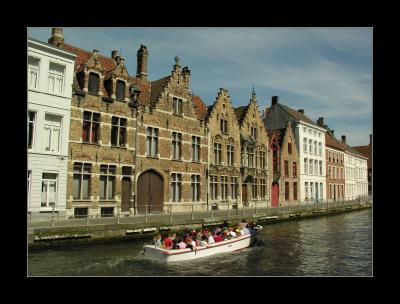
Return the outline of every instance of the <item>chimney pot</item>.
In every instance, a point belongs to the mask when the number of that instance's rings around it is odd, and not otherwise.
[[[324,119],[325,118],[322,117],[318,118],[317,123],[317,125],[323,127],[324,123]]]
[[[342,139],[342,141],[345,145],[346,143],[346,137],[347,136],[343,135],[341,137]]]
[[[372,134],[369,135],[370,140],[370,144],[372,144]]]
[[[334,130],[330,130],[332,134],[333,136],[334,134]]]
[[[302,113],[303,115],[304,113],[304,109],[299,109],[298,112]]]
[[[113,59],[118,56],[119,56],[119,51],[117,50],[113,50],[111,54],[111,56]]]
[[[62,46],[64,42],[63,29],[64,28],[52,28],[52,33],[50,38],[48,41],[49,44],[52,44],[56,46]]]
[[[272,96],[272,105],[279,103],[279,96]]]

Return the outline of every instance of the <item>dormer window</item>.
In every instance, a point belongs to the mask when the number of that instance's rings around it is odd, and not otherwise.
[[[178,115],[182,115],[182,103],[183,103],[182,99],[179,99],[175,97],[173,99],[173,114]]]
[[[116,85],[116,99],[119,100],[124,100],[125,96],[125,82],[121,80],[117,80]]]
[[[90,93],[95,94],[97,95],[99,91],[99,75],[96,73],[91,73],[93,72],[89,73],[89,77],[88,90]]]

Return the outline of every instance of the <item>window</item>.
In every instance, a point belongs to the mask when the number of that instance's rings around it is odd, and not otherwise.
[[[323,143],[319,142],[319,156],[322,156],[322,144]]]
[[[192,136],[192,160],[196,162],[199,162],[200,160],[200,137]]]
[[[57,174],[55,173],[43,173],[42,176],[42,181],[41,202],[41,207],[50,207],[55,206],[57,199]]]
[[[288,142],[288,154],[292,154],[292,143],[290,142]]]
[[[289,162],[285,160],[284,163],[284,172],[285,176],[289,176]]]
[[[318,162],[316,159],[314,162],[314,175],[318,175]]]
[[[236,199],[238,196],[238,178],[236,177],[231,177],[231,197],[232,199]]]
[[[293,162],[293,177],[297,177],[297,162]]]
[[[171,178],[171,179],[170,198],[172,202],[179,202],[181,199],[182,178],[182,174],[172,173]]]
[[[344,185],[341,185],[341,191],[342,197],[343,199],[345,195],[344,192]]]
[[[31,184],[32,180],[31,182],[32,171],[30,170],[28,170],[28,179],[27,192],[28,202],[28,206],[30,206],[30,198],[31,188]]]
[[[257,178],[254,178],[254,180],[252,186],[252,198],[255,199],[257,198],[258,194],[258,183],[257,185],[258,181]]]
[[[116,166],[112,165],[100,165],[100,170],[99,191],[100,199],[103,200],[114,200],[115,194],[115,182]]]
[[[308,129],[309,136],[310,135],[312,134],[312,130],[310,129]]]
[[[313,173],[313,161],[311,158],[309,161],[309,174],[312,175]]]
[[[127,176],[131,176],[132,174],[132,167],[124,166],[122,168],[122,175]]]
[[[196,202],[200,200],[200,175],[192,175],[191,178],[191,187],[192,201]]]
[[[86,111],[85,110],[83,117],[83,126],[82,137],[82,141],[88,143],[97,144],[99,139],[100,121],[100,114],[98,113],[94,113]]]
[[[124,100],[125,98],[125,82],[121,80],[117,80],[116,83],[116,99],[120,100]]]
[[[73,186],[73,199],[78,200],[89,199],[90,197],[90,193],[91,171],[91,164],[75,163],[74,163]]]
[[[40,60],[36,58],[29,56],[28,59],[28,82],[29,88],[37,89],[38,88],[39,72],[39,68]]]
[[[257,139],[257,128],[253,127],[251,129],[251,136],[255,139]]]
[[[99,92],[99,75],[96,73],[91,73],[93,72],[89,73],[89,77],[88,90],[90,93],[95,94],[97,95]]]
[[[260,151],[260,167],[261,169],[265,169],[265,151]]]
[[[313,193],[314,187],[314,183],[312,182],[310,182],[310,198],[313,199],[314,197]]]
[[[36,118],[36,113],[32,111],[28,111],[28,149],[32,149],[34,146],[34,137]]]
[[[101,210],[101,217],[113,217],[114,215],[114,207],[102,207]]]
[[[316,137],[316,134],[317,136],[315,129],[313,132],[313,136]]]
[[[51,93],[59,94],[63,94],[64,90],[64,82],[65,66],[54,63],[50,63],[49,69],[48,84],[48,91]]]
[[[173,114],[178,115],[182,115],[182,106],[183,102],[182,99],[179,99],[175,97],[173,99]]]
[[[307,132],[307,128],[303,127],[303,131],[305,135]]]
[[[298,199],[297,196],[297,182],[293,182],[293,200],[297,200]]]
[[[303,141],[303,149],[304,153],[307,153],[307,138],[304,138]]]
[[[227,199],[228,180],[228,177],[226,176],[221,176],[221,199]]]
[[[221,119],[220,122],[220,129],[221,133],[226,134],[228,133],[228,124],[227,120],[223,119]]]
[[[318,149],[317,145],[317,141],[314,141],[314,154],[317,155],[317,147]]]
[[[323,198],[323,183],[320,183],[320,196],[319,194],[320,198]]]
[[[288,201],[289,199],[289,182],[285,182],[285,200]]]
[[[157,157],[158,151],[158,134],[159,130],[157,128],[147,127],[146,134],[147,134],[146,143],[146,153],[148,157]]]
[[[74,208],[74,218],[86,218],[88,215],[88,208]]]
[[[331,170],[331,166],[328,166],[328,175],[330,179],[331,177],[331,173],[332,175]]]
[[[254,165],[254,161],[253,163],[254,157],[254,149],[250,147],[247,147],[248,164],[248,167],[252,168]]]
[[[228,161],[227,165],[229,166],[233,166],[234,164],[234,145],[230,144],[228,144],[227,147],[227,163]]]
[[[279,165],[278,148],[278,147],[274,145],[273,148],[273,171],[275,172],[280,171]]]
[[[61,125],[61,121],[62,117],[60,116],[49,114],[45,114],[44,130],[42,139],[43,143],[43,149],[46,151],[59,152],[60,150],[60,145]]]
[[[215,164],[220,164],[221,162],[222,146],[220,143],[214,143],[214,152]]]
[[[332,178],[335,179],[336,179],[336,168],[334,167],[332,167],[332,172],[333,170],[332,174]]]
[[[322,176],[323,175],[322,170],[323,166],[322,168],[323,164],[322,166],[322,161],[319,161],[319,175]]]
[[[329,162],[331,162],[331,158],[332,152],[330,151],[328,151],[328,156]]]
[[[265,198],[266,196],[266,179],[262,178],[260,180],[260,196],[261,198]]]
[[[304,174],[308,174],[308,158],[304,158]]]
[[[309,143],[309,153],[312,153],[313,149],[312,148],[312,141],[310,138]]]
[[[309,196],[308,195],[308,182],[305,182],[305,197],[307,200]]]
[[[113,116],[112,118],[111,137],[111,145],[116,146],[124,147],[126,143],[126,135],[127,119]]]
[[[217,199],[218,185],[217,176],[210,176],[210,195],[212,200],[216,200]]]

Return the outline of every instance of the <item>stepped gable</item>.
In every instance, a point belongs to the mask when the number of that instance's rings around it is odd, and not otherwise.
[[[207,107],[206,105],[199,96],[194,95],[192,99],[192,101],[196,107],[196,111],[197,115],[200,120],[205,120],[207,113]]]
[[[249,108],[249,105],[245,106],[243,106],[236,108],[234,108],[234,111],[238,121],[239,125],[242,125],[244,118],[245,118]]]
[[[171,77],[172,76],[167,76],[165,77],[151,82],[150,104],[152,106],[157,102],[159,97],[160,97],[163,90],[168,84],[169,80]]]

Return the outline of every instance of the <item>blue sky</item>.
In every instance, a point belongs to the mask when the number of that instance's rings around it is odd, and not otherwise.
[[[326,124],[334,130],[337,137],[346,134],[349,145],[363,145],[369,143],[369,136],[372,132],[372,28],[220,28],[64,28],[65,42],[88,50],[98,49],[104,56],[110,56],[112,50],[119,50],[126,63],[129,73],[134,76],[136,72],[136,53],[141,43],[146,45],[149,51],[148,66],[149,80],[154,80],[170,75],[174,64],[174,56],[179,55],[181,67],[188,66],[191,71],[191,79],[190,88],[193,93],[200,96],[207,105],[213,104],[219,88],[226,88],[235,106],[247,105],[254,85],[259,106],[263,109],[271,104],[271,96],[278,95],[281,103],[296,109],[304,108],[306,116],[315,121],[320,117],[324,117]],[[28,36],[46,42],[51,34],[51,28],[28,28]]]

